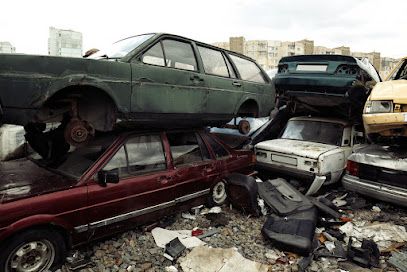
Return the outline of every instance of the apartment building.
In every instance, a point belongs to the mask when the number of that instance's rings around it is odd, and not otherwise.
[[[368,58],[369,60],[378,71],[382,70],[381,69],[381,61],[380,52],[372,52],[368,53],[362,52],[352,52],[352,56],[358,58]]]
[[[0,53],[14,53],[16,52],[16,48],[14,46],[13,47],[11,43],[7,41],[2,41],[4,42],[0,42]]]
[[[59,29],[52,27],[49,28],[48,50],[48,54],[54,56],[78,57],[82,57],[82,33],[75,31],[69,30]]]

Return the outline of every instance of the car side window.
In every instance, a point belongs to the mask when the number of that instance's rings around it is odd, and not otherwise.
[[[160,136],[158,135],[143,135],[130,138],[120,149],[102,170],[109,171],[114,169],[118,169],[120,177],[135,176],[153,172],[161,171],[166,169],[166,162],[163,148]]]
[[[262,83],[265,83],[265,80],[260,69],[259,68],[255,63],[246,59],[241,58],[234,55],[229,55],[236,66],[240,74],[242,79],[244,80]]]
[[[142,62],[146,64],[148,64],[160,66],[165,66],[164,56],[161,44],[160,42],[156,43],[156,44],[143,54],[142,58]]]
[[[227,64],[228,70],[231,78],[237,78],[236,74],[232,66],[232,65],[229,60],[225,55],[224,57]]]
[[[168,133],[167,136],[170,145],[174,166],[180,166],[196,162],[200,162],[206,159],[209,159],[209,154],[207,150],[203,152],[201,148],[202,146],[202,141],[198,141],[197,134],[193,132],[176,132],[174,133]]]
[[[197,70],[197,66],[195,56],[192,47],[190,43],[172,40],[167,39],[162,41],[163,46],[166,60],[166,66],[169,67],[186,70],[195,71]]]
[[[206,138],[214,153],[215,153],[215,157],[218,159],[223,158],[229,156],[229,152],[220,144],[216,141],[210,136],[206,137]]]
[[[215,50],[208,48],[200,46],[198,46],[198,49],[202,59],[204,67],[205,73],[215,75],[226,77],[229,77],[228,68],[224,58],[221,51]]]

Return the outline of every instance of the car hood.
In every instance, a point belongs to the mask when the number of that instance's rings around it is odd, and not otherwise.
[[[391,100],[395,102],[395,103],[399,103],[403,104],[407,103],[407,80],[390,80],[392,81],[381,82],[376,84],[376,85],[372,91],[370,96],[370,100]]]
[[[19,199],[65,189],[74,186],[77,182],[76,180],[59,175],[40,167],[33,162],[27,159],[23,159],[7,162],[2,162],[0,165],[0,203],[8,202]]]
[[[256,149],[261,149],[280,153],[288,155],[292,155],[304,157],[314,159],[318,159],[319,156],[329,151],[340,148],[338,146],[330,145],[319,143],[304,141],[285,139],[275,139],[272,140],[261,142],[256,145]]]
[[[407,148],[402,148],[398,146],[383,146],[373,144],[369,145],[362,146],[356,150],[356,152],[350,155],[351,156],[347,159],[356,162],[383,168],[391,169],[395,170],[406,171],[407,167]]]

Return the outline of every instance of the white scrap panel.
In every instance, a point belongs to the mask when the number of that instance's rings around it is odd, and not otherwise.
[[[8,156],[14,152],[20,147],[24,144],[25,140],[25,136],[24,138],[25,133],[24,128],[21,126],[9,125],[4,125],[0,127],[0,161],[6,160]]]

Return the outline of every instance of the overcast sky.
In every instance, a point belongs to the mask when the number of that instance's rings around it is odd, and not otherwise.
[[[101,0],[97,1],[89,0],[82,1],[74,0],[65,1],[51,0],[13,0],[1,2],[0,29],[0,41],[9,41],[14,45],[19,53],[30,53],[47,54],[48,26],[83,32],[83,51],[95,47],[100,48],[124,37],[149,32],[167,32],[184,36],[205,42],[228,41],[229,36],[243,36],[247,39],[284,40],[296,41],[305,38],[314,40],[316,45],[335,47],[343,45],[350,46],[352,51],[380,51],[382,56],[397,57],[407,56],[407,37],[406,33],[407,19],[407,0],[342,0],[338,1],[316,0],[277,0],[207,0],[203,1],[183,0],[157,0],[129,1],[121,0],[111,1]]]

